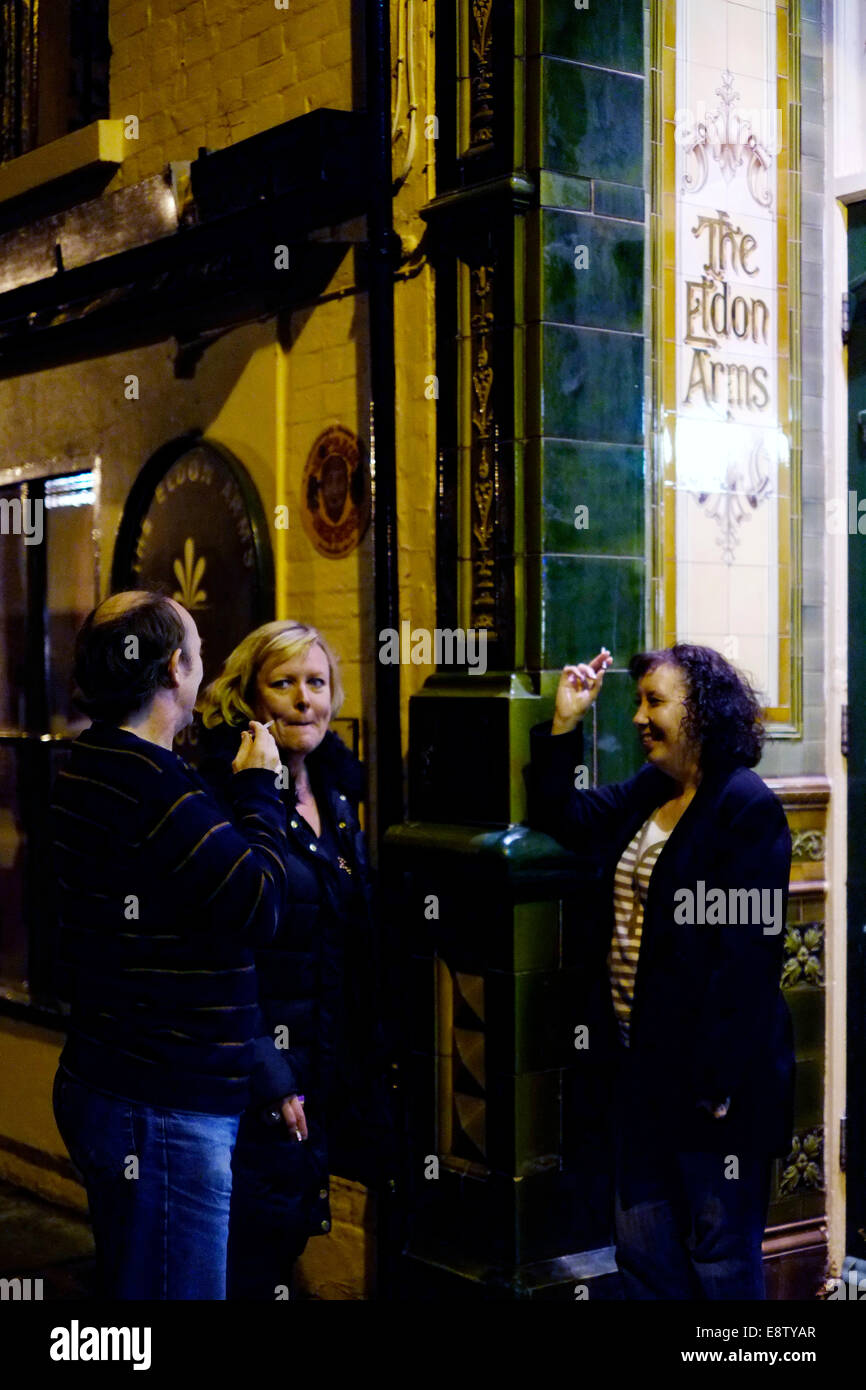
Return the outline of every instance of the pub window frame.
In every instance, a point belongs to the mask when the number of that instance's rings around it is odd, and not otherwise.
[[[24,918],[27,941],[27,980],[23,987],[0,975],[0,1014],[61,1027],[69,1008],[62,999],[56,975],[57,913],[50,873],[44,872],[51,856],[49,816],[52,783],[64,754],[76,735],[49,733],[48,675],[51,661],[47,620],[48,576],[48,539],[44,535],[42,544],[25,546],[27,613],[23,719],[18,729],[0,728],[0,746],[13,749],[17,760],[17,784],[26,787],[26,811],[21,814],[26,836],[24,874]],[[102,529],[101,498],[102,463],[98,454],[39,461],[0,471],[0,488],[19,487],[23,496],[45,503],[47,482],[90,472],[93,476],[92,589],[93,604],[97,603],[101,584],[100,556]]]

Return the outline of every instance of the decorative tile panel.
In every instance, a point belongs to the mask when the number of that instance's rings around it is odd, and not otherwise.
[[[794,1136],[791,1151],[783,1165],[779,1181],[779,1195],[783,1197],[807,1190],[824,1191],[824,1130],[822,1125],[805,1131],[797,1131]]]
[[[797,519],[799,479],[799,117],[796,58],[787,0],[756,0],[748,6],[729,0],[660,0],[655,29],[653,280],[656,498],[655,565],[661,582],[654,616],[657,642],[691,641],[718,648],[750,676],[762,695],[772,733],[796,734],[798,728],[800,693],[799,551],[793,526]]]

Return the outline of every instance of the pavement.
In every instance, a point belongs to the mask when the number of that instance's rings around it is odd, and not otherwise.
[[[42,1279],[42,1296],[45,1301],[81,1300],[95,1297],[95,1269],[93,1240],[89,1222],[84,1214],[49,1202],[25,1190],[0,1181],[0,1279],[29,1279],[31,1292],[35,1288],[33,1280]],[[9,1297],[4,1284],[0,1290],[0,1297]]]

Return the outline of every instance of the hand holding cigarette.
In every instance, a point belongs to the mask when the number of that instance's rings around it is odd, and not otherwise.
[[[602,647],[597,655],[587,662],[564,667],[557,690],[552,729],[554,735],[570,732],[582,720],[601,690],[605,672],[614,660],[606,647]]]
[[[278,747],[270,731],[270,727],[275,721],[271,720],[266,724],[252,720],[248,730],[244,730],[241,735],[241,744],[232,766],[234,772],[255,768],[265,769],[278,774],[282,767]]]
[[[302,1141],[308,1137],[307,1125],[304,1110],[304,1097],[296,1094],[285,1097],[282,1101],[280,1107],[283,1117],[288,1128],[298,1141]]]

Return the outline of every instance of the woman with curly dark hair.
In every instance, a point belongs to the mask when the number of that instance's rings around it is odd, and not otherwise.
[[[779,988],[792,842],[781,803],[752,769],[759,760],[764,737],[759,700],[749,684],[719,653],[707,647],[679,644],[633,657],[629,669],[638,686],[635,723],[647,761],[635,777],[619,785],[581,790],[575,772],[583,763],[582,720],[598,695],[611,658],[604,648],[591,662],[565,667],[558,686],[553,723],[533,729],[530,821],[578,854],[587,886],[582,915],[591,924],[599,971],[606,966],[606,1010],[610,1046],[596,1050],[610,1059],[616,1134],[615,1221],[617,1260],[626,1297],[638,1299],[762,1299],[764,1290],[761,1249],[773,1156],[788,1153],[792,1127],[794,1061],[790,1018]]]

